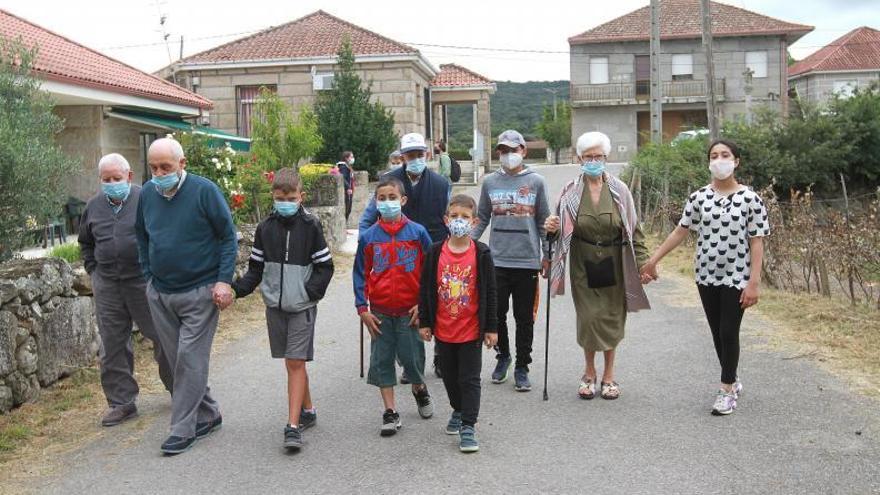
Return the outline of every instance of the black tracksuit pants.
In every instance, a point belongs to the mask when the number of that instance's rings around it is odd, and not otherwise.
[[[463,425],[474,426],[478,418],[480,404],[481,386],[482,351],[480,340],[463,343],[447,343],[435,340],[435,348],[440,358],[443,382],[453,410],[461,413]]]
[[[528,365],[532,362],[531,356],[534,333],[534,322],[537,304],[539,281],[539,271],[530,269],[520,269],[496,267],[497,301],[498,328],[497,359],[509,358],[511,354],[507,322],[507,316],[512,296],[513,302],[513,312],[516,325],[516,332],[515,341],[516,351],[515,367],[523,367],[528,369]]]
[[[704,310],[710,327],[715,348],[721,367],[721,382],[725,384],[735,384],[740,351],[740,344],[739,339],[741,322],[745,311],[740,305],[741,290],[730,286],[713,286],[697,284],[698,289]]]

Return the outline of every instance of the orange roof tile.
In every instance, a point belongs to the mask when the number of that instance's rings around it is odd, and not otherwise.
[[[33,72],[37,77],[75,85],[205,109],[211,108],[213,104],[210,100],[177,85],[141,71],[12,14],[0,8],[0,36],[12,40],[21,39],[24,45],[29,48],[36,47],[38,51],[34,61]]]
[[[810,72],[850,70],[866,70],[875,71],[880,70],[880,31],[867,27],[861,27],[851,31],[800,61],[791,66],[788,71],[790,77]]]
[[[784,35],[792,42],[815,28],[811,26],[791,23],[766,16],[719,2],[711,2],[713,37],[724,37]],[[569,38],[569,45],[650,40],[650,7],[646,6],[624,15],[578,35]],[[661,0],[660,7],[661,39],[681,39],[702,38],[702,18],[699,0]]]
[[[456,87],[475,86],[494,85],[493,81],[477,73],[456,64],[442,64],[440,67],[440,73],[435,77],[431,83],[432,87]]]

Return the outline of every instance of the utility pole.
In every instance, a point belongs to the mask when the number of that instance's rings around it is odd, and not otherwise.
[[[702,22],[702,39],[706,61],[707,115],[710,133],[712,140],[719,138],[718,120],[715,105],[716,100],[715,93],[715,83],[712,32],[711,19],[711,7],[710,0],[701,0]]]
[[[662,86],[660,77],[660,0],[651,0],[650,5],[651,20],[650,43],[650,63],[651,67],[650,80],[650,111],[651,139],[654,144],[662,144]]]
[[[545,88],[544,91],[548,92],[553,94],[553,108],[554,122],[557,121],[557,92],[560,90],[557,88]]]

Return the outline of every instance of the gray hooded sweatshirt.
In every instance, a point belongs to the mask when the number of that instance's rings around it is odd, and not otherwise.
[[[491,225],[489,245],[492,253],[494,263],[496,267],[539,270],[547,248],[544,226],[544,221],[549,215],[549,210],[545,182],[542,176],[526,167],[518,175],[510,175],[502,169],[486,176],[482,184],[478,212],[479,222],[471,234],[474,239],[479,239],[487,228]]]

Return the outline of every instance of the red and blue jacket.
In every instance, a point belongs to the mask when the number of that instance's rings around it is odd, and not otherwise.
[[[430,248],[432,241],[425,228],[401,215],[400,220],[391,223],[381,220],[360,234],[353,272],[353,282],[356,306],[359,314],[367,311],[392,316],[405,316],[419,301],[420,278],[425,254]]]

